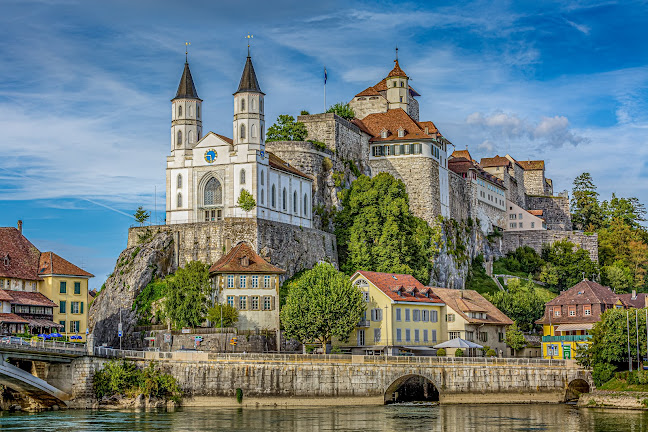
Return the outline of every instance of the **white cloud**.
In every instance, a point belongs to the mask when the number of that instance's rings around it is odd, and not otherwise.
[[[583,24],[579,24],[569,20],[565,19],[565,22],[580,32],[586,35],[590,35],[591,28],[588,26]]]

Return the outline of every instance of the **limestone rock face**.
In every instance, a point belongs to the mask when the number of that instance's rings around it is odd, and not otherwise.
[[[93,302],[89,311],[89,327],[95,338],[95,345],[106,344],[113,347],[119,347],[118,326],[120,319],[120,309],[124,336],[122,340],[123,346],[131,346],[133,341],[127,339],[132,336],[137,320],[136,312],[131,309],[135,299],[142,289],[156,277],[161,278],[176,271],[175,264],[172,232],[158,232],[149,240],[138,245],[127,248],[120,254],[113,272],[108,278],[100,293]]]

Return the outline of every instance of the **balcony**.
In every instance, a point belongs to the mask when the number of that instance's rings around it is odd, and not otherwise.
[[[562,336],[542,336],[542,342],[574,342],[589,341],[593,335],[566,335]]]
[[[361,320],[357,325],[357,327],[362,328],[366,328],[370,327],[370,321],[368,320]]]

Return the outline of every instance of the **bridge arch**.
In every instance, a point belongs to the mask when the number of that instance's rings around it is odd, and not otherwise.
[[[586,380],[578,378],[570,381],[566,389],[565,398],[565,402],[573,401],[578,400],[581,394],[590,392],[590,384]]]
[[[384,403],[387,404],[401,402],[417,401],[438,402],[440,397],[439,388],[431,378],[422,374],[414,373],[410,373],[399,377],[391,382],[385,389],[384,394]]]

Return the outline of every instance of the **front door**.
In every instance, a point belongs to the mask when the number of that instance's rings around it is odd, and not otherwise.
[[[567,345],[563,346],[563,359],[571,359],[571,346]]]

